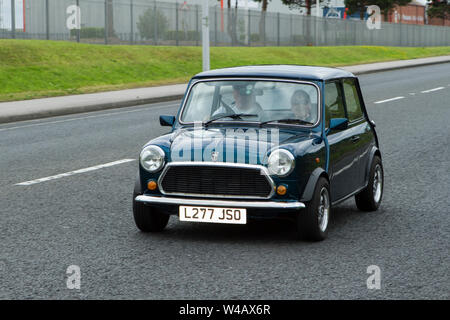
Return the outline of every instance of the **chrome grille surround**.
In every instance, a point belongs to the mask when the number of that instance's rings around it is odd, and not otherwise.
[[[265,166],[238,163],[216,162],[168,162],[158,180],[159,189],[163,195],[176,196],[198,197],[203,198],[220,198],[249,199],[271,199],[275,193],[276,186],[267,169]],[[260,196],[240,194],[238,195],[216,194],[199,193],[177,192],[168,192],[164,190],[163,185],[167,173],[171,167],[199,167],[222,168],[239,169],[255,170],[259,174],[264,177],[271,189],[267,196]]]

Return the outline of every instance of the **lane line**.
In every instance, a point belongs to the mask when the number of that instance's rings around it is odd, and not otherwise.
[[[439,88],[428,89],[430,90],[421,91],[421,93],[427,93],[436,91],[441,90],[446,88],[444,87],[437,87]]]
[[[379,104],[392,101],[403,99],[406,97],[403,96],[398,96],[400,97],[396,97],[384,100],[374,102],[375,104]]]
[[[179,104],[175,104],[171,105],[156,106],[152,107],[144,108],[133,110],[125,111],[110,113],[106,113],[104,114],[87,116],[61,120],[50,121],[41,123],[27,125],[11,127],[4,128],[0,128],[0,132],[10,130],[24,128],[39,126],[44,126],[42,125],[61,123],[79,120],[87,119],[92,118],[105,117],[129,113],[144,111],[149,111],[147,110],[151,109],[170,108],[171,107],[179,106]],[[31,121],[35,121],[37,120],[33,120]]]
[[[123,159],[116,161],[112,162],[98,165],[91,167],[81,169],[64,173],[59,174],[52,176],[42,178],[19,183],[15,184],[17,186],[27,186],[40,183],[58,179],[65,177],[72,176],[78,174],[89,172],[97,170],[104,168],[110,167],[121,164],[126,163],[133,161],[135,161],[135,159]]]

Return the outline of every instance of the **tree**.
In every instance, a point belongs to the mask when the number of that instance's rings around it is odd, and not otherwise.
[[[228,25],[228,32],[230,36],[232,39],[232,44],[236,44],[237,42],[237,17],[238,1],[235,2],[235,5],[234,10],[230,8],[231,6],[230,0],[228,0],[229,9],[228,12],[228,21],[231,21]]]
[[[237,41],[237,15],[238,1],[235,2],[235,4],[234,11],[231,7],[231,0],[227,0],[227,22],[228,20],[227,28],[227,32],[230,37],[231,37],[232,41],[233,44],[238,42]],[[221,2],[221,0],[216,1]]]
[[[311,9],[312,5],[316,3],[316,0],[282,0],[283,5],[288,5],[291,10],[293,9],[297,9],[306,8],[307,16],[311,16]],[[306,30],[304,33],[304,37],[306,40],[307,45],[312,45],[313,41],[311,29],[311,24],[315,22],[313,21],[315,20],[309,19],[303,22],[307,23],[305,25]],[[320,2],[324,2],[327,0],[319,0],[319,4]]]
[[[156,37],[164,35],[167,31],[169,25],[168,20],[164,14],[158,9],[148,8],[139,18],[137,24],[138,29],[142,38],[147,39],[152,39],[156,40]]]
[[[360,16],[360,20],[364,20],[364,17],[366,9],[365,8],[366,6],[374,4],[374,1],[370,0],[345,0],[345,5],[348,9],[347,13],[350,15],[355,14],[353,13],[359,12]]]
[[[427,13],[428,17],[433,18],[450,19],[450,1],[440,0],[432,0],[432,1],[428,8]]]
[[[266,27],[266,16],[268,5],[271,0],[253,0],[256,2],[260,2],[262,3],[261,10],[261,15],[259,25],[259,30],[260,38],[263,38],[265,41]]]
[[[113,5],[113,0],[107,0],[106,11],[107,11],[108,27],[106,31],[108,37],[114,37],[114,24]]]
[[[311,9],[312,5],[316,3],[316,0],[282,0],[282,3],[285,5],[289,6],[290,9],[295,9],[306,8],[307,14],[309,17],[311,14]],[[319,0],[319,4],[320,2],[324,2],[327,0]]]
[[[388,15],[391,10],[396,6],[404,6],[411,2],[413,0],[375,0],[373,4],[378,5],[380,8],[382,13],[384,14],[385,20],[387,20]]]

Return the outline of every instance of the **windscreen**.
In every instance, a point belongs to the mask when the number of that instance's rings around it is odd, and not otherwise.
[[[202,81],[195,84],[191,89],[181,116],[181,122],[185,123],[200,122],[206,122],[217,119],[225,121],[247,121],[266,122],[270,121],[295,120],[300,124],[310,126],[316,124],[318,120],[318,94],[317,87],[310,83],[257,80],[227,80],[225,81]]]

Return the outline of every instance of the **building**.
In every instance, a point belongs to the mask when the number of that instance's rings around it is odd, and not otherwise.
[[[417,1],[413,1],[405,6],[396,6],[389,14],[386,21],[392,23],[412,24],[425,25],[425,19],[426,7],[424,4]]]

